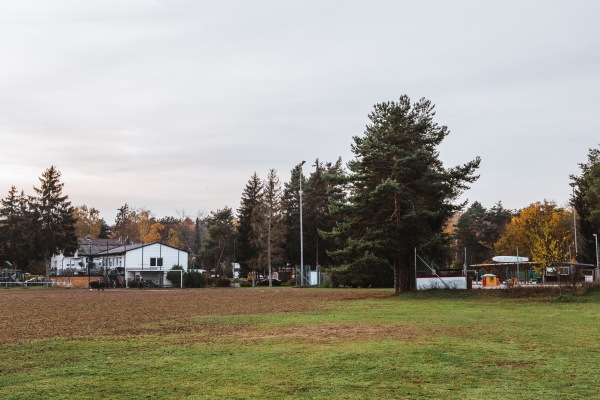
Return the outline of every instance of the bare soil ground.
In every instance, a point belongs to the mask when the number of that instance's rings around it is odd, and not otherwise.
[[[0,289],[0,304],[3,310],[0,325],[0,344],[19,343],[37,339],[60,337],[71,339],[83,339],[101,336],[115,335],[124,337],[141,334],[162,334],[186,332],[194,332],[210,338],[210,329],[227,329],[222,326],[202,325],[194,321],[194,317],[316,311],[333,303],[366,298],[391,296],[391,291],[362,290],[324,290],[281,288],[168,290],[108,289],[104,291],[81,289],[50,288],[46,289]],[[232,332],[240,327],[230,326]],[[390,329],[382,326],[384,330]]]

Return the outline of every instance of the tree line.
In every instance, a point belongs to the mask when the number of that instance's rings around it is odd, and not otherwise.
[[[478,177],[479,158],[451,167],[445,167],[439,159],[438,147],[449,133],[448,128],[435,122],[435,107],[427,98],[412,102],[406,95],[398,100],[376,104],[369,116],[370,121],[364,133],[353,137],[352,151],[355,157],[344,166],[341,159],[332,162],[314,161],[306,176],[302,164],[292,167],[290,180],[281,184],[276,170],[270,170],[264,180],[254,171],[242,191],[239,208],[235,211],[227,206],[204,215],[157,218],[149,209],[137,209],[125,204],[119,209],[113,225],[109,226],[94,208],[84,205],[73,207],[62,190],[59,171],[53,166],[44,171],[34,196],[26,196],[12,187],[0,207],[0,257],[25,270],[47,269],[51,254],[75,252],[78,237],[120,239],[124,242],[144,243],[158,241],[190,252],[191,268],[208,270],[219,276],[231,275],[232,263],[239,263],[243,274],[251,272],[271,277],[271,271],[298,266],[302,259],[305,265],[329,270],[335,284],[354,286],[394,287],[397,291],[414,290],[415,274],[411,258],[415,248],[437,264],[457,268],[464,263],[484,262],[499,252],[510,255],[517,246],[521,254],[540,260],[566,259],[575,250],[581,260],[593,260],[592,235],[600,229],[600,150],[590,150],[588,162],[580,165],[581,174],[571,176],[575,195],[572,200],[581,237],[579,249],[573,249],[573,230],[568,230],[568,221],[574,214],[549,201],[540,202],[520,210],[505,210],[500,202],[488,210],[476,201],[465,210],[466,203],[457,203],[457,199]],[[301,251],[300,221],[302,217],[302,247]],[[456,222],[451,219],[464,210]],[[465,261],[463,247],[468,249]]]

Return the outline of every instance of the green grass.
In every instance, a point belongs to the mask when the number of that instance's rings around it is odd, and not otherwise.
[[[0,398],[7,399],[172,399],[181,398],[204,399],[280,399],[585,399],[600,398],[600,294],[594,293],[568,301],[557,301],[553,297],[509,299],[504,296],[461,292],[429,292],[337,303],[321,312],[203,317],[195,317],[191,323],[211,327],[208,331],[117,337],[100,337],[83,340],[47,339],[24,344],[5,346],[0,354]],[[172,321],[165,321],[165,326],[175,325]]]

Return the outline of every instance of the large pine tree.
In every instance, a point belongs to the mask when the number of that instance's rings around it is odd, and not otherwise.
[[[33,187],[36,195],[29,198],[34,219],[33,233],[32,237],[35,250],[35,258],[46,263],[46,276],[50,275],[50,257],[60,253],[71,254],[77,250],[77,238],[75,232],[75,220],[73,216],[73,208],[67,195],[63,195],[62,191],[64,184],[60,182],[61,174],[56,167],[50,166],[40,177],[40,188]]]
[[[415,289],[415,271],[411,263],[415,248],[430,256],[438,255],[445,243],[442,231],[443,225],[460,206],[453,203],[466,187],[477,178],[474,174],[479,165],[479,158],[461,166],[445,168],[439,158],[437,148],[449,132],[447,127],[438,125],[434,120],[434,105],[424,98],[413,104],[407,96],[401,96],[399,101],[376,104],[369,117],[371,122],[362,136],[355,136],[352,148],[356,158],[349,163],[351,190],[348,204],[341,208],[341,219],[333,233],[343,244],[342,248],[329,254],[353,271],[366,271],[391,267],[394,273],[393,283],[396,292]]]

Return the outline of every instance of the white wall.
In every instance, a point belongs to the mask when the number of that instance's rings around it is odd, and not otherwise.
[[[428,277],[426,278],[417,278],[417,290],[442,289],[467,289],[467,277]]]
[[[127,269],[142,269],[142,253],[143,255],[143,270],[170,270],[175,265],[181,265],[186,272],[188,267],[188,253],[184,251],[178,250],[171,247],[159,244],[152,244],[144,247],[142,252],[142,248],[127,251],[126,258]],[[163,257],[163,263],[162,267],[156,266],[150,266],[150,258],[160,258]]]

